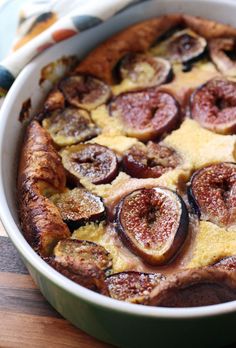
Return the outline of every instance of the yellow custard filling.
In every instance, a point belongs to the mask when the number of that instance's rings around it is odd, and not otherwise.
[[[231,162],[235,161],[236,139],[236,135],[224,135],[216,134],[201,127],[196,121],[187,118],[178,130],[173,131],[170,135],[165,138],[164,143],[170,146],[180,153],[189,165],[192,170],[196,170],[204,166],[215,163],[227,161]]]
[[[228,230],[220,227],[210,222],[206,221],[200,221],[199,226],[199,230],[196,236],[196,239],[194,243],[192,259],[190,261],[187,265],[187,268],[201,267],[202,266],[210,265],[225,257],[230,256],[236,254],[236,227]]]

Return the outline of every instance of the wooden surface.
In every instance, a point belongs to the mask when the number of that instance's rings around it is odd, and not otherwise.
[[[10,240],[7,236],[1,223],[0,224],[0,348],[73,348],[109,348],[111,346],[98,341],[84,333],[62,318],[47,302],[43,297],[29,275],[16,250]]]
[[[75,327],[59,315],[47,302],[43,297],[29,275],[16,250],[10,240],[7,236],[0,221],[0,348],[76,348],[112,348],[112,346],[103,343],[89,336]],[[236,343],[235,345],[226,348],[236,348]]]

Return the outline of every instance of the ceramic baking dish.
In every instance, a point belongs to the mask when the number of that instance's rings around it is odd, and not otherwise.
[[[18,250],[27,268],[43,294],[55,309],[74,324],[95,337],[120,347],[218,347],[236,341],[235,323],[236,319],[236,301],[213,306],[193,308],[165,308],[151,307],[120,302],[93,292],[74,283],[57,272],[45,263],[31,248],[25,240],[20,229],[16,203],[16,172],[18,160],[18,152],[23,132],[22,124],[19,120],[19,115],[23,103],[30,98],[31,102],[31,115],[35,111],[45,95],[50,85],[46,82],[39,84],[42,68],[46,65],[64,56],[76,55],[80,58],[99,43],[116,32],[136,22],[149,18],[172,12],[182,12],[200,16],[236,26],[236,1],[202,0],[157,0],[155,1],[145,1],[128,8],[106,22],[75,37],[59,44],[46,51],[25,67],[16,80],[5,100],[1,110],[0,121],[0,215],[4,225],[12,241]]]

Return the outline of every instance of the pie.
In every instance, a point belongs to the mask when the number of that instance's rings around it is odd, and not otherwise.
[[[236,29],[204,19],[180,14],[171,14],[141,22],[128,28],[109,39],[94,50],[53,87],[40,109],[28,124],[21,152],[18,174],[18,191],[19,213],[25,239],[47,263],[70,279],[87,288],[116,299],[141,304],[172,307],[186,307],[216,304],[236,299],[236,65]]]

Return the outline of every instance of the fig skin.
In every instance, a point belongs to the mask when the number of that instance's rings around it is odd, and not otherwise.
[[[181,271],[174,275],[167,276],[165,280],[164,280],[152,290],[146,304],[154,306],[165,307],[192,307],[205,306],[228,302],[231,301],[236,300],[236,272],[228,272],[224,270],[211,267],[205,267],[198,269],[192,269]]]
[[[167,172],[176,168],[182,161],[179,155],[173,150],[166,146],[149,141],[146,145],[142,144],[138,144],[131,147],[125,154],[123,158],[123,165],[125,172],[133,177],[140,178],[157,178]]]
[[[204,220],[210,221],[222,227],[227,227],[236,224],[236,194],[235,196],[236,188],[236,164],[229,162],[223,162],[216,164],[210,165],[199,170],[194,173],[191,178],[187,193],[189,202],[192,207],[194,212],[198,215],[198,217]]]
[[[236,130],[236,82],[230,81],[223,77],[217,77],[210,80],[205,84],[201,86],[193,92],[190,98],[190,111],[191,117],[195,120],[200,123],[201,126],[210,130],[216,133],[223,134],[235,134]]]
[[[60,241],[54,249],[53,256],[43,259],[59,272],[71,280],[87,288],[105,295],[109,296],[108,290],[105,281],[105,277],[110,272],[112,265],[111,255],[107,252],[105,248],[95,243],[83,240],[71,239],[68,238]]]
[[[176,32],[169,38],[167,40],[160,42],[157,46],[153,47],[151,51],[155,55],[164,57],[174,63],[185,63],[201,58],[205,52],[207,45],[206,40],[190,29],[184,29]]]
[[[83,224],[90,221],[97,221],[103,219],[105,216],[105,208],[101,198],[84,189],[80,188],[73,188],[75,189],[59,194],[55,194],[50,197],[50,199],[55,205],[59,210],[63,220],[68,226],[72,230],[78,228]]]
[[[152,88],[141,91],[124,93],[113,99],[109,105],[109,109],[111,116],[118,118],[123,125],[126,134],[131,137],[135,137],[142,141],[153,140],[176,128],[180,122],[181,118],[181,114],[179,105],[175,98],[170,94],[166,92],[161,92],[158,88]]]
[[[177,254],[184,242],[188,232],[189,219],[187,209],[184,202],[181,197],[174,192],[166,188],[158,187],[148,189],[139,189],[130,193],[121,200],[116,209],[115,222],[115,227],[117,232],[122,240],[132,252],[141,257],[145,263],[155,266],[163,265],[169,263]],[[166,217],[166,221],[161,220]]]
[[[231,256],[227,257],[226,257],[216,262],[213,266],[214,267],[215,267],[227,270],[228,271],[236,271],[236,255]]]
[[[116,156],[114,152],[108,148],[101,145],[95,144],[83,144],[73,145],[68,147],[61,151],[62,162],[67,171],[73,176],[75,183],[79,183],[81,178],[86,178],[94,184],[102,184],[109,183],[117,176],[118,172],[118,161]]]
[[[111,297],[118,300],[121,300],[133,303],[140,304],[144,303],[148,298],[149,294],[153,288],[161,282],[165,278],[162,274],[158,273],[145,273],[132,271],[123,272],[117,273],[111,275],[106,278],[106,282],[110,296]]]
[[[215,38],[211,40],[210,39],[209,46],[210,56],[213,62],[221,73],[226,75],[229,76],[236,76],[236,62],[229,57],[226,53],[227,52],[235,56],[236,54],[236,45],[235,38],[229,37],[225,37],[227,38]]]
[[[74,107],[69,107],[64,109],[55,111],[48,117],[44,119],[42,123],[44,128],[49,132],[54,142],[60,147],[74,144],[86,141],[98,135],[100,131],[98,127],[93,123],[90,117],[88,112],[82,109],[72,108]]]
[[[111,95],[111,90],[109,86],[102,81],[94,77],[87,75],[73,75],[66,78],[59,83],[59,88],[63,93],[67,101],[72,105],[76,107],[84,109],[90,111],[103,104],[107,102]]]
[[[169,61],[162,58],[149,56],[150,55],[129,53],[122,60],[120,64],[120,76],[122,80],[127,79],[132,82],[133,86],[129,88],[134,90],[157,86],[170,81],[173,75],[173,71],[171,65]]]

